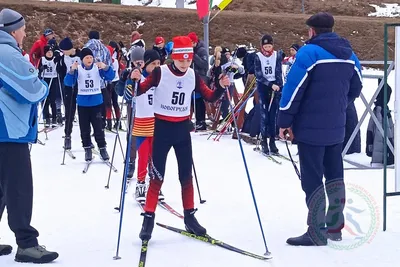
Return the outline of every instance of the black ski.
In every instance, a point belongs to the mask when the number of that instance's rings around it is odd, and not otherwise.
[[[72,150],[66,150],[66,154],[72,158],[72,159],[76,159],[75,155],[70,151]]]
[[[85,166],[82,172],[84,173],[88,173],[87,172],[90,166],[93,161],[94,157],[92,157],[92,160],[88,161],[85,162]]]
[[[280,165],[282,164],[282,162],[277,160],[277,159],[273,157],[275,155],[271,154],[267,154],[261,151],[261,149],[257,147],[256,146],[253,150],[259,153],[275,163],[276,163]]]
[[[104,163],[109,167],[111,167],[114,172],[118,172],[118,170],[113,166],[109,160],[104,160],[106,161],[103,160]]]
[[[144,267],[146,263],[147,252],[148,248],[148,242],[150,241],[146,240],[143,240],[142,242],[140,255],[139,264],[138,266],[140,267]]]
[[[215,245],[234,252],[251,257],[262,260],[267,260],[273,258],[270,256],[263,256],[259,255],[249,252],[243,250],[232,246],[225,243],[219,240],[213,238],[208,235],[202,236],[200,236],[196,235],[184,230],[169,226],[160,223],[156,223],[157,225],[166,229],[180,234],[184,236],[190,237],[210,244]]]

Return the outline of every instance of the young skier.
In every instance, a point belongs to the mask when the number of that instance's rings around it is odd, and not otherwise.
[[[59,94],[60,89],[59,88],[58,74],[57,69],[59,68],[59,64],[60,58],[54,56],[54,53],[50,46],[44,46],[44,51],[45,55],[40,59],[38,67],[39,71],[39,76],[43,78],[45,82],[49,85],[49,89],[50,89],[48,97],[44,101],[43,114],[43,118],[45,122],[45,127],[47,128],[51,126],[53,127],[57,127],[57,121],[62,121],[61,112],[57,112],[56,103],[56,99]],[[52,116],[51,121],[49,115],[49,107],[51,107]]]
[[[206,101],[215,101],[225,92],[225,87],[230,85],[229,78],[225,76],[221,77],[216,90],[212,91],[190,67],[193,59],[193,47],[190,38],[186,36],[173,37],[174,47],[172,53],[173,64],[156,67],[153,71],[138,87],[138,95],[142,94],[154,87],[154,103],[155,123],[153,145],[152,170],[154,178],[150,182],[146,200],[143,225],[139,236],[143,240],[150,240],[154,226],[155,212],[158,200],[158,196],[164,179],[166,161],[169,150],[173,147],[177,158],[180,182],[182,189],[182,197],[184,212],[184,221],[187,230],[197,235],[206,235],[206,229],[199,224],[194,215],[196,211],[194,207],[194,193],[192,181],[192,153],[191,138],[189,130],[189,122],[191,99],[193,91],[199,92]],[[138,81],[142,78],[140,71],[136,69],[131,74],[131,79]]]
[[[257,89],[261,106],[261,142],[262,152],[266,154],[273,153],[278,153],[279,151],[275,143],[275,138],[277,134],[276,129],[276,119],[281,87],[283,86],[282,71],[282,61],[283,53],[281,50],[278,52],[274,50],[273,39],[271,35],[263,35],[261,42],[261,51],[257,53],[254,59],[254,65],[257,84]],[[269,144],[268,141],[268,136],[269,138]]]
[[[135,137],[136,141],[136,147],[138,154],[138,158],[137,181],[135,195],[136,200],[143,203],[146,199],[146,185],[145,180],[147,173],[147,168],[149,164],[149,171],[151,164],[152,149],[154,126],[154,113],[153,106],[154,88],[152,88],[136,98],[136,108],[133,128],[132,133]],[[155,68],[160,66],[161,62],[160,54],[155,49],[145,51],[144,56],[144,64],[142,72],[141,81],[144,81],[145,79]],[[159,200],[163,200],[164,198],[161,193],[159,196]],[[153,174],[150,170],[149,175]]]
[[[77,84],[73,87],[69,87],[64,82],[65,88],[64,87],[65,121],[65,126],[64,133],[65,131],[64,147],[67,151],[71,149],[71,136],[76,109],[76,101],[78,90]],[[63,80],[67,74],[71,69],[72,65],[76,62],[81,65],[80,53],[80,49],[75,49],[71,39],[68,37],[60,41],[59,47],[62,51],[63,55],[60,61],[60,66],[61,70],[60,72],[60,76]]]
[[[77,101],[78,107],[79,123],[81,134],[82,143],[85,150],[85,161],[92,161],[92,156],[91,139],[90,135],[92,126],[94,130],[94,134],[99,150],[102,159],[105,161],[109,160],[109,156],[106,150],[106,145],[105,136],[102,125],[102,111],[103,97],[101,91],[100,80],[110,81],[114,78],[115,74],[114,70],[109,66],[102,62],[94,63],[94,59],[92,51],[88,48],[84,48],[80,54],[81,64],[74,62],[66,76],[64,83],[68,86],[73,88],[77,82],[78,90]]]

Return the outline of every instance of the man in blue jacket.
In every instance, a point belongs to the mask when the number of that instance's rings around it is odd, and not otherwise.
[[[358,59],[352,50],[350,43],[333,32],[334,18],[329,13],[321,12],[310,17],[306,23],[309,27],[309,35],[310,39],[298,52],[295,61],[287,78],[287,82],[283,89],[278,118],[278,124],[281,138],[294,139],[298,142],[298,147],[301,171],[301,180],[302,188],[306,195],[306,200],[309,212],[307,221],[308,229],[304,235],[286,240],[288,244],[308,246],[319,245],[327,245],[327,238],[337,241],[341,241],[341,231],[344,226],[344,219],[343,212],[345,201],[345,193],[343,163],[341,155],[345,135],[346,107],[359,96],[362,88],[361,67]],[[326,203],[323,176],[325,176],[325,185],[328,196],[329,206],[328,213],[325,214]]]
[[[22,43],[25,36],[25,21],[21,14],[11,9],[3,9],[0,13],[0,221],[5,207],[7,207],[8,215],[8,223],[11,229],[15,234],[18,247],[15,260],[21,262],[47,263],[55,260],[59,255],[55,252],[50,252],[38,244],[37,238],[39,234],[36,229],[30,225],[31,221],[33,200],[33,187],[31,163],[28,143],[35,143],[37,138],[37,104],[49,94],[48,86],[39,80],[37,71],[34,67],[23,55],[19,47]],[[10,254],[13,247],[6,245],[0,245],[0,256]]]

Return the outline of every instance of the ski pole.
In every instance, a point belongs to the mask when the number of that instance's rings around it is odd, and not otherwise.
[[[121,148],[123,159],[125,162],[125,154],[124,156],[122,145],[119,134],[119,129],[121,122],[121,120],[118,120],[116,130],[115,140],[114,142],[112,158],[111,159],[111,163],[109,171],[107,186],[106,184],[105,188],[108,189],[109,189],[110,180],[113,163],[114,162],[117,139],[119,141]],[[113,111],[113,116],[116,117]],[[124,100],[123,98],[122,105]]]
[[[266,250],[265,255],[270,256],[271,254],[268,249],[264,232],[259,212],[256,199],[251,180],[247,164],[246,159],[243,148],[240,135],[239,134],[239,130],[237,124],[236,117],[234,116],[233,115],[234,127],[237,134],[239,144],[246,172],[253,200],[259,224],[263,239],[264,245]],[[230,89],[226,88],[226,92],[228,96],[229,100],[230,99],[230,95],[229,90]],[[230,108],[233,111],[233,107],[231,102],[229,102]]]
[[[200,190],[198,180],[196,171],[193,159],[192,162],[193,170],[195,178],[195,179],[197,186],[198,193],[199,197],[200,204],[202,204],[206,202],[206,200],[201,198]]]
[[[120,242],[122,226],[124,207],[125,197],[126,183],[128,174],[128,170],[129,162],[127,158],[125,161],[123,180],[123,184],[121,193],[120,214],[119,230],[118,235],[118,236],[116,255],[113,257],[115,261],[122,258],[119,255]],[[137,92],[138,86],[139,81],[135,83],[135,87],[131,102],[131,112],[130,125],[133,125],[134,117],[135,117],[136,99]],[[132,138],[132,134],[129,134],[126,150],[126,156],[130,155]]]

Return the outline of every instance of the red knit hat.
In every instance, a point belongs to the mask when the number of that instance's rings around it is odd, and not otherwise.
[[[162,43],[165,43],[165,41],[163,37],[158,36],[158,37],[155,38],[155,45],[158,45]]]
[[[187,36],[178,36],[173,38],[173,48],[171,58],[174,60],[179,60],[188,59],[192,60],[193,58],[193,47],[191,39]]]
[[[197,34],[194,32],[190,32],[188,35],[188,36],[191,40],[193,43],[198,43],[199,40]]]

